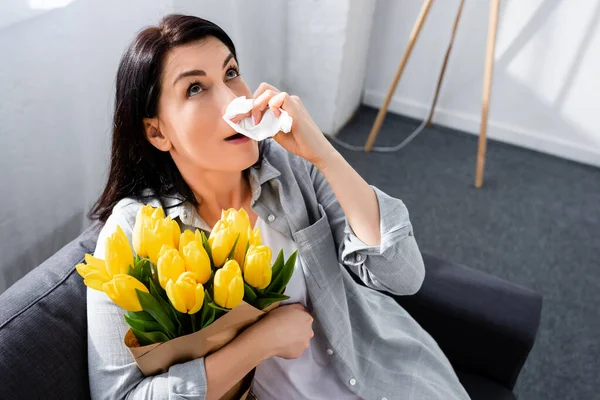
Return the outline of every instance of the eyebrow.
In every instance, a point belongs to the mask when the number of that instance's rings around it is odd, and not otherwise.
[[[174,86],[180,79],[191,76],[206,76],[206,72],[202,70],[192,70],[181,73],[177,76],[173,83]],[[229,62],[234,56],[231,52],[224,60],[222,68],[225,68]]]

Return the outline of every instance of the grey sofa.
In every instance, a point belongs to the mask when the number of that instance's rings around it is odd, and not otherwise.
[[[426,273],[425,283],[417,295],[397,299],[438,342],[449,358],[463,383],[474,400],[514,399],[513,386],[534,342],[541,314],[541,296],[529,290],[474,270],[425,255]],[[73,267],[83,260],[84,254],[93,252],[100,227],[95,224],[49,259],[20,280],[0,296],[0,399],[89,399],[87,364],[86,288]]]

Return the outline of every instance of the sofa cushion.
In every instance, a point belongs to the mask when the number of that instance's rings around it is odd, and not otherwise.
[[[0,398],[41,398],[84,399],[89,398],[87,359],[86,288],[81,277],[75,271],[74,266],[82,261],[85,253],[93,253],[101,225],[95,224],[81,235],[39,266],[18,281],[0,296],[0,374],[2,381],[0,385]]]
[[[491,380],[468,373],[457,370],[457,375],[459,379],[468,393],[472,400],[516,400],[516,398],[512,391]]]

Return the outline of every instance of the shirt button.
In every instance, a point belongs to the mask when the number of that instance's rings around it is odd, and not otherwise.
[[[271,213],[268,217],[268,221],[271,222],[275,221],[275,216],[272,214]]]
[[[331,349],[327,349],[326,351],[327,355],[332,356],[334,353],[335,352]]]
[[[357,382],[355,378],[351,378],[349,381],[349,384],[352,386],[356,385]]]
[[[187,219],[188,215],[187,211],[184,211],[183,214],[184,219]]]

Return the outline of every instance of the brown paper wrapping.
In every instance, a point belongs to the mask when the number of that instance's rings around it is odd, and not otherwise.
[[[191,334],[175,338],[166,342],[153,344],[141,347],[131,329],[126,333],[124,341],[144,376],[156,375],[167,371],[170,366],[209,355],[224,346],[240,334],[243,330],[257,321],[269,311],[277,307],[280,303],[275,303],[264,310],[260,310],[243,301],[241,304],[222,316],[207,327]],[[254,369],[222,397],[221,400],[243,400],[247,397],[254,374]]]

